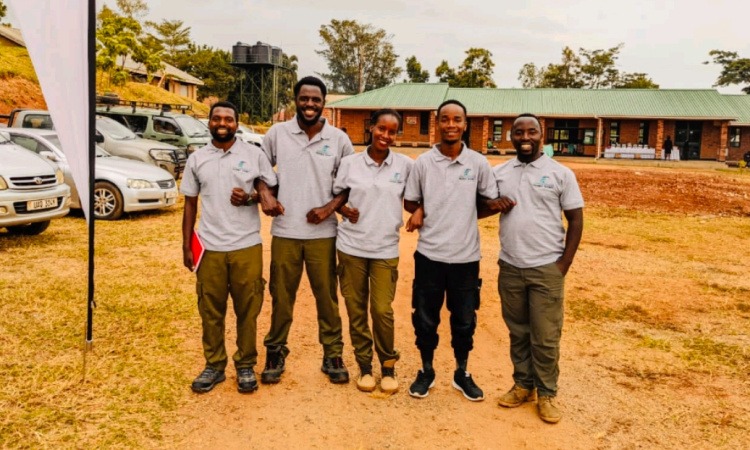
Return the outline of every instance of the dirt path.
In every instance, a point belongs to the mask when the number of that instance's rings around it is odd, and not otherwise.
[[[628,410],[634,389],[626,389],[605,363],[591,364],[605,348],[594,340],[606,329],[592,329],[581,323],[566,324],[563,340],[559,401],[566,417],[554,427],[539,421],[533,403],[511,410],[497,407],[496,399],[512,385],[507,332],[502,320],[496,286],[498,241],[495,233],[483,229],[481,275],[484,281],[474,348],[468,366],[487,399],[480,403],[469,402],[450,386],[454,363],[449,341],[448,317],[445,310],[439,332],[442,339],[436,354],[437,384],[427,399],[412,399],[406,391],[420,365],[414,342],[410,303],[416,235],[402,232],[400,273],[395,304],[396,342],[403,358],[396,367],[402,390],[391,396],[358,392],[353,381],[346,385],[331,385],[320,371],[321,351],[317,338],[314,304],[308,283],[303,277],[289,341],[292,352],[280,385],[262,386],[252,395],[238,395],[232,367],[227,370],[228,380],[206,395],[194,395],[186,391],[185,402],[178,412],[179,422],[167,425],[165,441],[182,448],[575,448],[662,446],[656,441],[631,441],[631,428],[643,418],[626,419],[634,414],[656,414],[657,406],[650,406],[648,392],[638,392],[638,412]],[[588,205],[682,214],[750,216],[750,181],[673,171],[570,164],[578,175]],[[197,315],[194,330],[185,340],[194,359],[194,373],[185,374],[192,378],[202,366]],[[353,378],[357,372],[349,340],[345,309],[340,301],[344,321],[345,361]],[[270,301],[268,296],[259,320],[259,341],[269,327]],[[269,220],[263,219],[264,243],[270,243]],[[228,350],[233,350],[233,325],[228,326]],[[265,350],[261,346],[257,373],[265,362]],[[653,429],[639,435],[659,435],[658,422]],[[267,244],[264,255],[266,266],[270,257]],[[481,222],[482,228],[493,228],[492,224]],[[658,391],[663,398],[667,391]]]

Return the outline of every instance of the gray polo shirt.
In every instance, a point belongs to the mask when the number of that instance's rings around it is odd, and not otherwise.
[[[344,219],[338,224],[337,249],[347,254],[364,258],[379,259],[387,259],[399,257],[399,230],[403,224],[403,202],[405,186],[414,162],[409,157],[391,151],[379,167],[366,151],[343,158],[333,188],[334,195],[350,188],[348,205],[359,210],[360,215],[356,225]]]
[[[562,256],[564,250],[565,230],[562,223],[562,211],[583,208],[584,202],[575,175],[571,170],[543,154],[539,159],[527,165],[515,158],[501,165],[496,166],[493,171],[500,195],[507,196],[517,202],[515,206],[509,213],[500,215],[500,259],[514,266],[522,268],[537,267],[554,262]]]
[[[476,194],[489,198],[497,198],[497,190],[491,167],[484,156],[464,145],[459,157],[452,161],[441,153],[436,146],[417,158],[407,183],[405,194],[406,200],[423,202],[425,214],[424,223],[419,236],[417,250],[431,260],[449,263],[462,263],[479,261],[481,257],[477,224]]]
[[[261,243],[260,230],[260,219],[257,205],[234,207],[230,201],[232,189],[241,186],[246,192],[252,193],[254,180],[259,177],[270,186],[276,186],[276,176],[266,156],[257,147],[236,139],[234,144],[225,152],[210,143],[191,154],[186,163],[180,189],[184,195],[192,197],[200,196],[201,213],[199,221],[198,234],[207,250],[218,251],[233,251],[253,246]]]
[[[272,126],[263,139],[262,149],[276,168],[279,185],[278,199],[285,209],[284,215],[277,216],[273,220],[271,234],[280,237],[298,239],[311,239],[335,237],[337,233],[337,222],[335,213],[318,225],[307,223],[306,214],[314,208],[323,206],[333,199],[332,189],[335,176],[343,157],[355,153],[351,142],[346,134],[326,122],[320,132],[310,140],[299,126],[295,116],[292,120]]]

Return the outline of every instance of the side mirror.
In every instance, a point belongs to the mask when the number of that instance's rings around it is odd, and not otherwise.
[[[97,132],[95,135],[95,142],[98,143],[103,143],[104,141],[104,136],[101,134]]]
[[[39,155],[53,162],[60,162],[59,158],[52,152],[50,151],[41,151]]]
[[[137,132],[135,133],[139,138],[143,138],[144,135],[143,132]]]
[[[175,131],[175,135],[179,136],[183,136],[183,133],[181,129],[176,129]]]

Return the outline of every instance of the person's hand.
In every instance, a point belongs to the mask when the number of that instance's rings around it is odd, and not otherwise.
[[[324,207],[317,207],[319,208],[314,208],[307,213],[306,217],[308,223],[317,224],[322,222],[334,212]]]
[[[351,208],[344,204],[339,210],[339,211],[343,217],[353,224],[355,224],[358,222],[359,214],[359,210],[356,208]]]
[[[489,202],[490,209],[494,212],[496,211],[501,213],[506,214],[511,211],[516,204],[516,202],[506,196],[502,196],[498,198]]]
[[[419,229],[423,226],[424,214],[424,210],[421,206],[416,210],[414,211],[408,220],[406,226],[406,232],[412,232]]]
[[[183,248],[183,265],[187,268],[192,272],[195,269],[193,255],[192,250],[189,248]]]
[[[568,262],[564,261],[562,258],[555,261],[555,263],[557,267],[560,271],[564,278],[568,272],[572,262]]]
[[[276,199],[270,191],[266,190],[260,196],[261,211],[268,216],[275,217],[284,214],[284,208],[282,204]]]
[[[241,188],[235,186],[232,190],[230,201],[232,205],[237,207],[246,205],[250,195]]]

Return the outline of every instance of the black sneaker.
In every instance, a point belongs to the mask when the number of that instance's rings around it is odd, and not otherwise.
[[[471,401],[480,401],[484,400],[484,396],[483,392],[474,382],[469,372],[459,369],[454,372],[453,387],[461,392],[464,396],[466,398]]]
[[[416,380],[411,385],[409,389],[409,395],[418,398],[426,398],[429,394],[429,389],[434,388],[435,375],[434,368],[426,372],[422,369],[420,369],[417,374]]]
[[[261,382],[264,384],[278,384],[285,369],[285,356],[280,352],[268,352],[265,367],[261,375]]]
[[[226,377],[224,372],[207,366],[196,379],[192,382],[191,387],[192,390],[197,393],[205,393],[211,391],[216,384],[225,381]]]
[[[256,377],[253,368],[247,367],[249,368],[241,368],[237,369],[237,375],[238,391],[241,393],[250,393],[255,391],[258,389],[258,385]]]
[[[334,384],[344,384],[349,382],[349,375],[347,370],[341,357],[335,357],[333,358],[324,358],[321,370],[329,377],[329,381]]]

